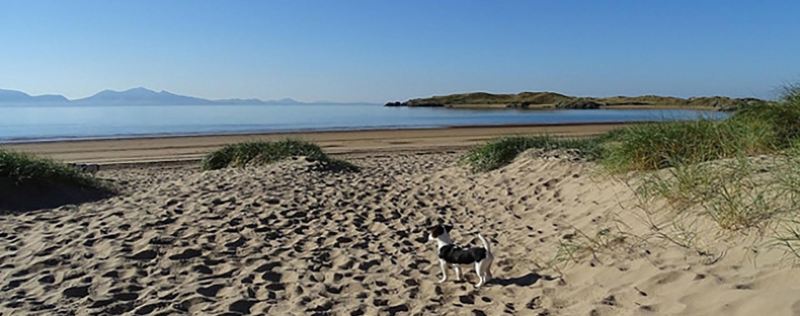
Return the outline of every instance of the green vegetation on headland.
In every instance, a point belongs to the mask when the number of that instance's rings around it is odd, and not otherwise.
[[[389,102],[385,106],[432,107],[465,108],[503,108],[536,109],[558,108],[569,109],[587,109],[637,107],[680,107],[729,111],[750,106],[769,104],[769,101],[753,98],[733,98],[720,96],[684,98],[657,96],[652,95],[631,97],[623,96],[608,97],[602,98],[569,96],[552,92],[524,92],[516,94],[497,94],[479,92],[473,93],[456,94],[413,99],[403,102]]]
[[[66,204],[72,204],[95,200],[109,196],[113,193],[111,189],[93,177],[65,164],[25,154],[0,150],[0,210],[8,210],[15,211],[54,207]]]
[[[267,164],[288,158],[298,156],[303,156],[311,160],[318,162],[325,170],[340,171],[358,171],[358,167],[346,161],[334,159],[330,158],[318,145],[312,143],[295,140],[287,139],[282,141],[270,142],[261,141],[253,142],[247,142],[228,145],[205,156],[202,163],[205,170],[211,170],[220,169],[228,167],[244,167],[250,165],[260,165]]]

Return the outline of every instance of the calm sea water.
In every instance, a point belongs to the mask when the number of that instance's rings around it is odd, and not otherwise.
[[[726,117],[725,113],[688,110],[563,110],[541,111],[507,110],[459,110],[436,108],[385,107],[380,105],[213,105],[190,106],[28,106],[0,107],[0,142],[82,138],[108,138],[141,136],[293,131],[308,130],[341,130],[395,128],[443,127],[471,125],[537,124],[687,120],[702,118],[718,119]]]

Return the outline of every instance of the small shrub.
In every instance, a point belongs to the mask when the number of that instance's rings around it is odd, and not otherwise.
[[[209,153],[203,160],[203,169],[208,170],[222,169],[228,167],[243,167],[252,164],[267,164],[291,157],[296,156],[304,156],[320,162],[327,170],[355,171],[359,168],[345,161],[329,158],[318,145],[307,142],[287,139],[275,142],[247,142],[228,145],[216,151]]]

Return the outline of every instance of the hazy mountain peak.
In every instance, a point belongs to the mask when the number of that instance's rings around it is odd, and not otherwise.
[[[26,104],[30,103],[39,104],[60,104],[68,102],[70,101],[63,96],[59,95],[41,95],[33,96],[21,91],[4,89],[0,89],[0,104]]]
[[[124,91],[124,92],[129,93],[157,93],[153,90],[142,87],[136,87]]]
[[[0,96],[5,97],[32,97],[26,93],[19,91],[14,90],[0,89]]]
[[[212,100],[176,94],[165,90],[155,91],[141,86],[120,91],[108,89],[102,90],[91,96],[79,99],[70,100],[60,95],[48,95],[32,96],[21,91],[0,89],[0,105],[13,105],[36,104],[59,105],[77,104],[88,105],[233,105],[237,104],[246,105],[281,105],[308,104],[291,98],[264,101],[256,98],[235,98],[216,100]],[[335,102],[314,102],[310,104],[331,103]]]
[[[166,91],[157,92],[143,87],[137,87],[121,91],[104,90],[92,96],[74,101],[79,103],[86,104],[112,105],[116,104],[123,105],[176,105],[199,104],[208,104],[212,101],[193,97],[177,95]]]

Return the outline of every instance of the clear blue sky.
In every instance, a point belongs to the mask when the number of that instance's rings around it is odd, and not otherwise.
[[[21,90],[34,94],[59,93],[71,98],[85,97],[102,89],[125,89],[139,86],[210,98],[243,97],[273,98],[292,97],[302,100],[365,101],[378,102],[465,91],[511,92],[548,90],[577,95],[657,94],[683,96],[714,95],[771,97],[786,82],[800,81],[800,1],[643,1],[427,1],[211,1],[0,0],[0,87]]]

